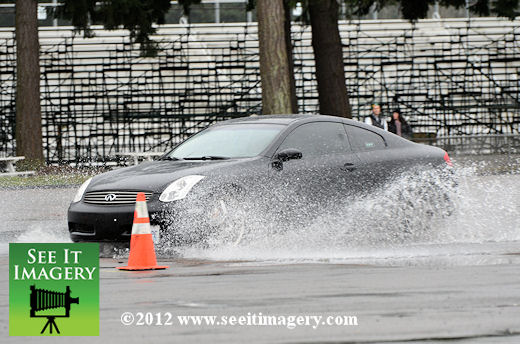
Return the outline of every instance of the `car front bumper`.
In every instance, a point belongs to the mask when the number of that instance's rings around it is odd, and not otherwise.
[[[109,206],[89,204],[81,202],[71,204],[68,211],[68,226],[71,239],[75,242],[86,242],[90,241],[97,242],[107,241],[114,242],[127,242],[130,240],[135,206],[133,204],[125,205],[111,205]],[[158,218],[162,205],[159,201],[152,201],[147,203],[151,225],[160,225]]]

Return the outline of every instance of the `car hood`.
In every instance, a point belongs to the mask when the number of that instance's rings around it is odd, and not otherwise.
[[[159,161],[147,162],[134,166],[118,169],[101,174],[93,178],[89,186],[87,191],[131,190],[162,192],[168,184],[184,176],[196,174],[207,175],[211,173],[216,169],[233,169],[237,165],[243,164],[252,159],[229,159],[231,160],[205,161]]]

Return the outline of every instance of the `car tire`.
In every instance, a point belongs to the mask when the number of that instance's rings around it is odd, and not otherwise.
[[[242,188],[234,187],[230,187],[218,192],[213,193],[208,197],[208,201],[205,213],[207,225],[209,229],[209,234],[206,242],[209,247],[222,245],[237,246],[242,242],[246,233],[246,212]]]

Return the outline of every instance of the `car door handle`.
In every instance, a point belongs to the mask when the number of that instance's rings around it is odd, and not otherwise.
[[[345,163],[342,168],[342,170],[349,172],[351,172],[357,169],[356,165],[353,163]]]

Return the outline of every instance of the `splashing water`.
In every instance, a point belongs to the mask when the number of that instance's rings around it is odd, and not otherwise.
[[[241,239],[238,244],[230,244],[228,236],[214,237],[204,245],[192,245],[172,250],[185,257],[221,260],[241,260],[294,262],[311,261],[346,261],[358,263],[384,259],[393,261],[410,257],[432,256],[471,255],[497,249],[488,243],[505,243],[507,250],[517,250],[520,239],[520,229],[518,219],[520,212],[520,174],[512,173],[499,175],[484,173],[488,164],[476,163],[455,169],[453,179],[446,179],[445,175],[422,171],[402,175],[384,188],[374,192],[331,203],[313,216],[310,221],[300,221],[299,215],[294,215],[284,223],[276,222],[262,214],[251,213],[246,210],[234,209],[236,216],[247,220],[241,226],[232,229],[240,233]],[[166,241],[159,248],[165,254],[171,253],[172,249]],[[452,180],[457,180],[454,188]]]
[[[422,171],[401,176],[381,190],[343,200],[334,200],[311,214],[305,214],[306,208],[302,207],[300,213],[274,220],[264,214],[234,206],[229,209],[234,219],[224,233],[213,235],[204,245],[194,244],[178,248],[164,239],[156,248],[160,256],[221,260],[246,260],[259,264],[313,262],[335,262],[391,264],[407,264],[430,260],[434,257],[449,259],[451,263],[471,257],[470,262],[486,261],[485,256],[497,251],[518,252],[520,237],[519,217],[520,213],[520,162],[511,165],[497,164],[489,158],[485,161],[468,163],[453,169],[457,187],[453,189],[443,176]],[[66,220],[66,208],[75,190],[29,189],[18,191],[3,191],[9,193],[2,206],[9,211],[5,218],[0,249],[2,253],[7,252],[7,242],[69,242]],[[103,247],[104,256],[124,257],[129,253],[126,249]],[[42,205],[37,207],[35,214],[25,214],[25,201],[40,198]],[[198,219],[189,217],[188,222],[197,223]],[[239,237],[238,243],[232,243],[230,239]],[[50,220],[34,220],[47,217],[51,212]],[[255,203],[262,199],[261,195],[256,195]]]

